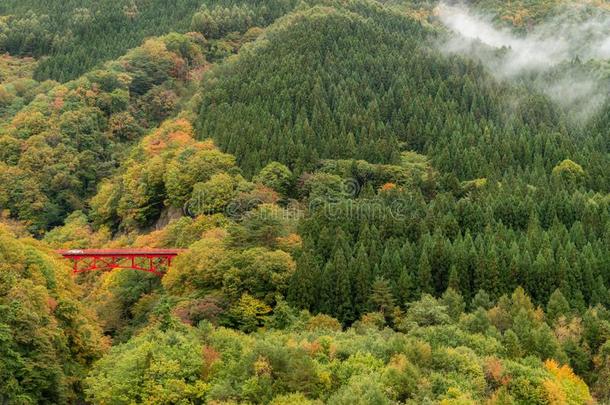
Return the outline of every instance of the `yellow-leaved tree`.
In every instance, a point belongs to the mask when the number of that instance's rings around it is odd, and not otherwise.
[[[90,365],[103,354],[107,347],[107,342],[103,337],[94,317],[79,301],[80,291],[74,283],[68,266],[42,243],[28,238],[18,238],[5,227],[0,224],[0,382],[0,396],[6,403],[69,403],[75,400],[81,390],[80,383]]]

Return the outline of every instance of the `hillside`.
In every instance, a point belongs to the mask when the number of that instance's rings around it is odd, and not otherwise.
[[[30,238],[18,237],[9,229],[2,224],[0,231],[0,351],[0,375],[3,382],[0,388],[0,399],[10,403],[70,403],[82,396],[82,379],[93,362],[101,357],[108,345],[90,311],[79,301],[83,294],[72,279],[67,268],[48,248]]]
[[[171,4],[165,1],[134,1],[130,0],[110,1],[90,1],[76,0],[57,2],[50,2],[38,0],[7,0],[0,5],[0,14],[5,16],[0,26],[0,50],[16,55],[26,55],[44,58],[36,69],[35,75],[38,80],[51,79],[64,82],[76,78],[106,61],[117,58],[131,48],[138,46],[146,37],[165,34],[173,31],[186,32],[190,24],[189,18],[198,8],[200,2],[193,0],[178,1]]]
[[[481,66],[458,57],[447,57],[434,51],[433,42],[440,35],[407,16],[393,13],[375,4],[353,2],[329,10],[317,7],[290,15],[269,29],[261,41],[209,75],[200,110],[198,127],[202,136],[215,138],[221,147],[237,156],[241,165],[250,175],[274,159],[300,171],[310,169],[319,158],[356,158],[378,163],[397,163],[400,150],[412,150],[429,155],[443,172],[451,172],[464,181],[514,171],[532,183],[565,157],[588,163],[604,190],[608,188],[607,157],[598,153],[606,148],[604,128],[572,128],[558,108],[541,94],[496,82]],[[520,99],[517,108],[509,108],[512,99]]]
[[[610,400],[610,55],[603,53],[610,12],[604,3],[584,1],[476,1],[461,5],[433,1],[315,0],[177,0],[66,1],[6,0],[0,8],[0,82],[0,382],[0,403],[183,404],[602,404]],[[91,248],[185,248],[161,277],[140,271],[105,269],[74,275],[52,250]]]

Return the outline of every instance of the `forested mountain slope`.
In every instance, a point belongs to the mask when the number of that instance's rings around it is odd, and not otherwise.
[[[318,6],[290,15],[267,30],[263,39],[209,76],[201,107],[199,126],[202,137],[214,137],[222,148],[237,156],[242,167],[251,174],[272,160],[278,160],[300,171],[310,167],[320,158],[356,158],[378,163],[397,163],[400,150],[414,150],[429,155],[441,170],[452,173],[462,180],[501,174],[510,171],[531,182],[544,177],[555,164],[568,157],[587,164],[598,184],[593,188],[608,189],[606,128],[590,124],[584,128],[572,127],[554,104],[542,95],[495,81],[483,67],[473,62],[435,52],[433,42],[438,35],[418,21],[369,2],[350,2],[331,8]],[[599,119],[606,123],[608,107]]]
[[[161,35],[172,31],[187,32],[190,25],[190,18],[200,5],[200,1],[188,0],[174,2],[160,1],[105,0],[101,1],[75,0],[56,2],[36,0],[7,0],[0,3],[0,15],[5,16],[0,23],[0,49],[15,55],[29,55],[39,57],[45,57],[36,70],[36,78],[40,80],[51,79],[63,82],[80,76],[102,62],[117,58],[129,49],[140,45],[144,38],[155,35]]]
[[[38,242],[28,238],[19,238],[3,224],[0,228],[0,355],[0,398],[7,403],[70,403],[82,396],[82,379],[93,362],[101,357],[107,344],[95,319],[79,300],[80,291],[69,274],[69,269],[49,249]]]
[[[11,216],[27,222],[32,232],[39,233],[58,223],[71,211],[84,208],[85,201],[96,189],[100,180],[110,175],[120,160],[125,146],[138,139],[147,128],[153,127],[179,109],[180,98],[188,93],[188,85],[194,72],[204,64],[202,37],[172,34],[162,38],[149,40],[120,59],[66,84],[47,82],[40,83],[30,79],[1,85],[5,93],[4,118],[1,124],[0,200]]]
[[[104,0],[100,1],[74,0],[55,2],[40,0],[6,0],[0,6],[0,50],[16,55],[43,57],[34,74],[37,80],[51,79],[63,82],[77,77],[109,60],[116,59],[130,49],[138,46],[145,38],[175,32],[201,31],[208,39],[219,39],[229,33],[244,32],[250,27],[268,25],[276,18],[292,9],[298,2],[294,0],[279,0],[246,2],[242,0],[181,0],[169,2],[164,0]]]
[[[579,1],[476,1],[463,6],[451,25],[438,2],[351,0],[68,1],[8,0],[0,4],[0,50],[9,52],[0,61],[0,228],[0,368],[0,402],[18,403],[293,404],[585,404],[610,402],[610,105],[605,95],[610,76],[602,46],[593,57],[573,56],[574,42],[551,67],[499,75],[498,68],[559,21],[590,23],[591,47],[598,44],[607,8],[603,3]],[[128,269],[71,276],[51,249],[128,248],[185,248],[162,278]],[[461,18],[484,23],[487,31],[512,44],[513,48],[460,36]]]
[[[421,192],[433,187],[434,180],[418,178],[428,170],[422,157],[406,155],[402,166],[372,166],[363,162],[327,161],[322,171],[308,177],[300,191],[319,204],[322,198],[341,198],[331,218],[319,208],[302,224],[301,237],[293,233],[301,213],[280,203],[291,186],[291,172],[277,163],[264,168],[250,184],[238,175],[233,158],[216,150],[210,142],[195,142],[191,126],[184,120],[170,121],[143,139],[136,150],[150,157],[142,163],[131,159],[124,173],[107,183],[95,199],[93,217],[110,228],[116,219],[124,230],[131,229],[150,213],[149,204],[137,196],[165,197],[165,204],[186,196],[196,218],[182,217],[149,234],[132,232],[110,242],[107,228],[92,229],[83,214],[72,215],[65,226],[49,232],[45,241],[57,247],[122,246],[189,247],[159,284],[157,277],[130,272],[114,272],[80,279],[89,287],[86,302],[96,308],[104,329],[113,336],[118,345],[94,367],[86,382],[88,398],[97,404],[121,397],[128,401],[169,403],[178,399],[194,403],[206,400],[266,403],[348,403],[364,396],[364,403],[420,403],[429,399],[436,403],[478,403],[489,398],[494,404],[512,400],[543,404],[558,396],[582,404],[590,399],[587,388],[564,364],[569,364],[599,392],[603,392],[608,364],[605,337],[610,328],[610,314],[600,303],[586,309],[567,300],[559,288],[538,308],[520,287],[511,293],[507,288],[495,299],[501,280],[492,279],[479,290],[473,298],[463,299],[474,291],[454,278],[449,289],[437,300],[427,293],[442,270],[429,264],[439,253],[446,256],[445,246],[423,247],[418,264],[412,265],[417,249],[408,240],[397,258],[391,249],[398,240],[388,240],[382,257],[375,256],[385,232],[414,232],[414,221],[403,221],[383,203],[415,197],[386,182],[376,193],[370,182],[360,199],[353,199],[337,169],[355,167],[373,182],[392,180]],[[332,229],[339,223],[354,230],[353,217],[342,215],[342,210],[352,200],[353,213],[372,214],[361,205],[380,206],[390,221],[369,233],[365,220],[355,260],[346,263],[345,253],[351,250],[342,230],[334,242],[329,230],[315,231],[317,221]],[[317,237],[320,252],[335,252],[321,275],[310,249]],[[287,305],[284,296],[295,306],[333,314],[352,328],[340,333],[341,322],[322,314],[315,316]],[[476,259],[475,272],[485,271],[487,257]],[[124,190],[117,206],[111,197],[115,188]],[[128,364],[148,359],[144,368],[135,370]],[[155,371],[170,364],[180,364],[159,375]],[[428,209],[429,220],[435,223],[434,212],[434,205]],[[469,275],[470,269],[459,263],[454,266]],[[396,291],[394,274],[400,282]]]

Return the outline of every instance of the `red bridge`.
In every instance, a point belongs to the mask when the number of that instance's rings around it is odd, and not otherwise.
[[[70,250],[59,250],[56,252],[73,262],[73,273],[77,274],[92,271],[107,271],[115,269],[129,269],[147,272],[160,276],[164,275],[171,265],[172,259],[180,253],[184,251],[183,249],[74,249]]]

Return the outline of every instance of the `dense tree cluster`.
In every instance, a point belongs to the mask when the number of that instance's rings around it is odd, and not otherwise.
[[[481,63],[439,52],[433,44],[447,34],[436,25],[432,1],[358,0],[65,1],[7,0],[0,3],[0,51],[11,53],[0,57],[0,289],[0,403],[121,403],[418,404],[585,404],[610,402],[610,119],[608,103],[584,115],[553,103],[525,76],[522,83],[496,80]],[[69,278],[68,270],[48,248],[186,248],[162,277],[135,271],[92,272]],[[554,14],[555,1],[479,1],[473,6],[496,11],[503,23],[523,29]],[[605,60],[558,66],[542,81],[573,73],[608,78]]]
[[[452,173],[462,181],[482,177],[512,175],[532,184],[549,177],[552,167],[566,158],[586,165],[589,176],[584,183],[592,189],[607,191],[610,187],[608,172],[608,106],[586,124],[574,124],[547,98],[530,90],[496,82],[481,65],[469,60],[443,55],[432,49],[427,41],[434,41],[436,34],[420,22],[368,2],[352,1],[330,8],[317,6],[293,13],[266,30],[265,39],[241,51],[239,57],[219,67],[207,77],[198,126],[202,137],[213,137],[222,149],[234,154],[246,174],[254,174],[270,161],[280,161],[298,172],[311,169],[320,158],[355,158],[377,163],[398,163],[401,150],[414,150],[429,156],[440,171]],[[516,108],[511,107],[512,100],[520,100]]]
[[[483,289],[495,299],[519,286],[524,287],[537,303],[545,303],[555,289],[560,288],[574,307],[582,309],[600,303],[608,306],[608,277],[610,202],[607,195],[562,188],[559,184],[542,188],[521,186],[515,181],[473,187],[472,183],[465,183],[452,192],[440,191],[428,202],[425,190],[401,187],[383,188],[375,195],[329,202],[317,208],[301,224],[300,231],[304,244],[293,286],[294,302],[312,310],[332,314],[348,324],[368,308],[366,298],[375,279],[382,278],[390,284],[394,298],[402,305],[424,293],[441,293],[450,285],[469,299]]]
[[[164,209],[174,209],[187,214],[197,215],[224,212],[231,201],[241,195],[246,195],[256,189],[255,185],[247,181],[240,175],[233,156],[221,152],[209,141],[199,142],[194,140],[192,125],[185,118],[165,122],[162,126],[144,138],[140,144],[132,150],[130,158],[124,164],[124,170],[107,181],[102,182],[98,194],[91,200],[92,216],[98,224],[108,226],[113,230],[132,230],[148,226],[158,219]]]
[[[237,35],[244,34],[251,28],[267,26],[279,17],[289,12],[300,3],[296,0],[270,0],[253,2],[241,0],[215,0],[203,2],[199,0],[179,0],[172,3],[162,0],[145,1],[135,0],[118,0],[87,1],[73,0],[55,3],[39,0],[8,0],[0,4],[0,52],[7,52],[11,55],[45,57],[36,68],[35,78],[42,81],[49,79],[64,82],[78,77],[106,61],[118,58],[128,50],[138,46],[146,38],[174,32],[186,33],[190,30],[204,34],[206,38],[210,38],[210,54],[220,58],[233,51],[231,42],[217,41],[227,35],[237,41]],[[253,30],[248,35],[257,36]]]
[[[242,0],[214,0],[216,1],[206,2],[193,16],[191,22],[191,30],[202,33],[206,38],[213,39],[221,38],[231,33],[246,33],[250,28],[257,27],[265,27],[281,16],[285,15],[297,6],[299,2],[295,0],[272,0],[249,2]]]
[[[20,58],[12,57],[7,54],[3,54],[0,58],[0,117],[7,118],[12,116],[29,103],[40,93],[46,92],[49,88],[53,86],[54,82],[38,82],[32,79],[32,75],[37,63],[33,58]]]
[[[451,182],[435,170],[424,156],[411,152],[402,154],[399,165],[376,165],[364,161],[342,160],[321,162],[318,171],[295,178],[289,169],[276,161],[263,168],[242,194],[192,177],[188,159],[181,164],[181,204],[198,190],[228,204],[244,200],[255,203],[236,216],[232,210],[205,212],[170,220],[168,226],[143,236],[134,231],[144,226],[125,216],[99,222],[110,228],[133,232],[115,241],[129,246],[190,247],[188,252],[180,256],[161,282],[145,283],[146,276],[113,272],[94,282],[89,299],[99,309],[104,328],[122,342],[139,331],[165,311],[189,326],[205,322],[251,333],[273,321],[286,327],[286,303],[321,317],[335,316],[334,327],[351,326],[355,331],[363,321],[384,324],[401,333],[412,334],[433,345],[473,345],[471,334],[492,336],[502,350],[494,353],[515,360],[532,356],[569,365],[599,393],[607,388],[599,378],[608,327],[607,233],[610,206],[606,195],[582,192],[577,183],[584,169],[572,161],[560,162],[553,171],[551,183],[544,188],[478,180],[460,183]],[[220,184],[228,184],[235,169],[232,159],[214,149],[211,143],[194,141],[188,120],[172,120],[142,140],[134,156],[150,155],[146,165],[154,165],[152,157],[160,157],[164,165],[193,148],[215,153],[196,159],[204,170],[194,171],[213,178],[216,172],[226,176]],[[87,246],[109,240],[105,227],[76,234],[69,229],[88,229],[82,214],[70,218],[65,227],[50,232],[46,239],[60,247],[72,234],[71,246]],[[165,181],[161,175],[160,202],[153,220],[160,220],[172,206]],[[149,194],[142,190],[123,188],[127,179],[122,175],[107,184],[124,190],[123,198]],[[205,394],[204,382],[186,378],[184,396]],[[124,173],[148,173],[135,158]],[[104,207],[110,193],[102,189],[93,206]],[[547,395],[540,391],[526,394],[534,403]],[[246,397],[256,402],[269,401],[271,397]],[[301,202],[289,202],[288,195],[300,196]],[[330,401],[331,393],[313,395]],[[555,371],[562,367],[551,362],[546,365]],[[209,165],[227,160],[228,167]],[[133,343],[132,350],[139,352],[140,343]],[[92,391],[103,396],[100,385]],[[468,387],[466,397],[476,395]],[[558,374],[570,375],[567,368]]]
[[[71,278],[68,267],[40,243],[28,238],[19,238],[3,224],[0,228],[0,380],[0,401],[7,403],[69,403],[82,396],[81,382],[93,362],[102,356],[107,345],[94,319],[79,300],[80,291]]]
[[[496,0],[477,0],[474,2],[480,10],[494,13],[500,22],[511,25],[521,30],[525,30],[530,29],[538,23],[542,23],[547,19],[554,18],[568,10],[571,15],[588,14],[599,9],[592,4],[590,5],[586,2],[565,2],[553,0],[545,0],[535,1],[519,0],[509,3]]]
[[[579,319],[562,317],[553,331],[541,317],[545,313],[535,309],[521,289],[492,308],[465,313],[460,295],[449,290],[439,301],[426,294],[401,316],[402,332],[386,328],[383,313],[369,313],[344,332],[337,321],[325,315],[312,316],[306,312],[298,312],[281,303],[272,314],[259,316],[266,329],[249,335],[203,322],[196,328],[179,323],[177,319],[160,315],[154,323],[128,342],[114,347],[106,357],[95,365],[86,382],[86,391],[92,402],[195,403],[210,402],[292,404],[389,404],[393,403],[492,404],[520,403],[535,404],[562,403],[585,404],[592,400],[586,384],[566,365],[561,365],[562,345],[580,339],[602,321],[597,316],[581,325]],[[498,330],[508,328],[504,339]],[[238,307],[251,308],[250,301]]]
[[[139,46],[144,39],[151,36],[166,34],[172,31],[188,32],[190,15],[200,6],[200,0],[182,0],[169,3],[163,0],[146,1],[128,0],[120,0],[86,1],[74,0],[51,3],[43,0],[6,0],[0,6],[0,51],[8,52],[12,55],[47,56],[36,68],[35,78],[39,80],[51,79],[62,82],[76,78],[106,61],[118,58],[129,49]]]
[[[58,223],[71,211],[84,208],[84,200],[95,191],[100,180],[110,175],[123,154],[124,146],[136,140],[146,128],[152,127],[174,112],[190,71],[204,63],[201,38],[196,35],[171,34],[161,38],[149,40],[120,59],[107,65],[102,69],[91,71],[79,79],[65,84],[42,84],[12,83],[2,87],[10,93],[14,90],[17,104],[23,104],[25,99],[30,102],[0,124],[0,142],[2,149],[0,156],[0,205],[9,211],[11,216],[28,223],[32,232],[40,232]]]

